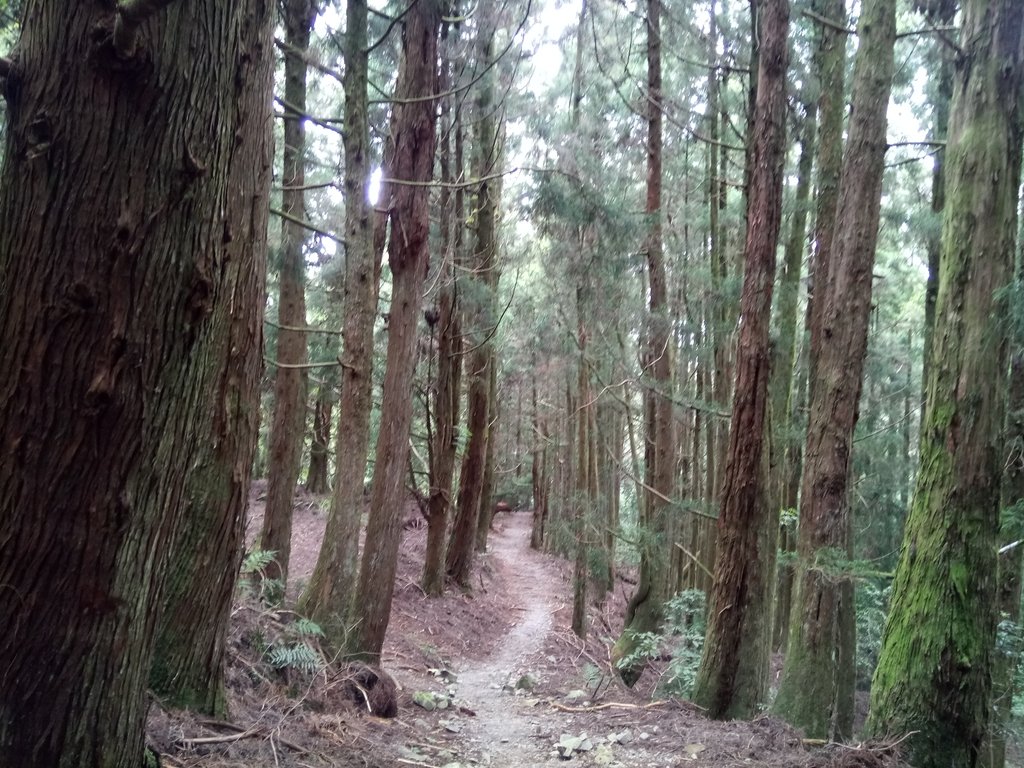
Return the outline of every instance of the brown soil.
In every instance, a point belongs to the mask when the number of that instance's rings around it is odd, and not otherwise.
[[[609,666],[607,647],[621,626],[622,609],[631,587],[624,582],[602,607],[593,607],[590,639],[585,644],[569,631],[568,570],[564,561],[528,549],[530,513],[502,513],[489,537],[489,552],[478,556],[475,587],[470,595],[451,589],[444,598],[428,599],[418,587],[426,531],[413,527],[405,532],[383,667],[399,684],[399,715],[392,720],[372,717],[344,671],[277,672],[263,661],[261,643],[286,631],[293,614],[263,610],[253,599],[240,599],[233,618],[228,685],[231,724],[153,709],[148,736],[167,766],[328,766],[517,767],[566,763],[624,768],[685,765],[868,768],[899,765],[887,748],[809,747],[787,725],[766,717],[750,722],[714,723],[686,702],[655,696],[658,669],[648,672],[633,691],[621,685]],[[291,560],[293,594],[312,571],[327,517],[315,498],[297,498]],[[589,749],[560,758],[556,745],[564,739],[586,735]],[[448,706],[428,711],[412,702],[416,693],[432,693]],[[252,530],[259,530],[259,486],[254,492]],[[411,507],[407,519],[414,522],[419,514]]]

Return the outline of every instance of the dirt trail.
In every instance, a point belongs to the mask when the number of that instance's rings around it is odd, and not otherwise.
[[[529,548],[530,515],[515,512],[502,518],[502,529],[490,532],[489,550],[494,568],[501,573],[509,595],[515,601],[510,607],[515,625],[487,659],[468,663],[458,674],[457,696],[476,712],[476,717],[469,719],[463,732],[465,751],[479,754],[482,764],[500,768],[509,768],[531,764],[528,756],[547,757],[551,745],[537,739],[541,714],[527,697],[515,695],[514,688],[522,675],[530,671],[529,660],[543,649],[553,626],[553,617],[560,605],[554,593],[562,584],[549,559]]]

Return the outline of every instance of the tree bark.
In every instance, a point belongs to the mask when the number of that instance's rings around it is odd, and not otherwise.
[[[1000,489],[1002,516],[999,541],[1001,546],[999,555],[997,596],[1000,623],[1020,624],[1024,549],[1021,544],[1024,533],[1020,512],[1024,499],[1024,356],[1020,347],[1020,333],[1014,333],[1010,344],[1014,347],[1010,360],[1005,443],[1005,470]],[[1015,672],[1018,655],[1012,645],[997,643],[992,678],[991,713],[987,731],[979,757],[979,766],[986,768],[1003,768],[1006,761],[1007,731],[1012,715],[1013,698],[1017,692]],[[1020,309],[1019,303],[1014,312]]]
[[[772,441],[772,485],[773,503],[781,510],[794,510],[798,502],[796,494],[790,494],[792,468],[800,449],[793,418],[793,389],[801,272],[806,240],[806,230],[816,130],[817,105],[807,102],[802,122],[794,211],[784,251],[784,272],[779,282],[777,305],[778,329],[774,364],[771,377],[771,406],[774,423],[774,437]],[[773,650],[784,649],[787,643],[793,579],[793,567],[785,564],[779,571],[772,645]],[[795,543],[788,536],[790,525],[780,526],[780,549],[785,552],[793,551]]]
[[[460,258],[459,248],[463,223],[462,218],[453,207],[455,203],[449,186],[443,186],[440,192],[440,238],[443,258],[438,317],[438,372],[435,386],[433,419],[434,427],[431,451],[431,487],[428,501],[427,536],[422,585],[426,595],[439,596],[445,592],[445,540],[452,499],[452,491],[457,450],[457,438],[461,393],[461,328],[456,263]],[[458,119],[452,119],[450,100],[446,98],[441,104],[442,141],[439,153],[442,181],[450,184],[455,177],[462,178],[461,157],[453,175],[452,134],[462,129]],[[453,63],[450,56],[446,56],[443,65],[441,91],[447,91],[448,73]]]
[[[142,760],[145,693],[169,575],[182,567],[176,549],[201,497],[217,502],[212,527],[223,535],[212,567],[231,582],[237,491],[246,484],[253,417],[251,401],[258,362],[270,147],[271,4],[252,0],[231,4],[200,0],[161,11],[138,29],[133,56],[123,60],[111,49],[112,6],[35,1],[25,20],[6,90],[9,120],[0,190],[0,275],[18,291],[0,291],[0,440],[8,458],[0,468],[0,585],[0,615],[7,617],[0,669],[0,765],[137,767]],[[225,581],[218,581],[204,622],[221,620]],[[225,437],[224,445],[206,446],[212,434]],[[240,474],[226,480],[228,465]]]
[[[396,85],[394,112],[394,154],[385,177],[422,184],[394,184],[387,204],[392,234],[387,245],[393,283],[387,356],[368,525],[360,571],[356,606],[359,620],[351,648],[358,655],[374,659],[379,658],[390,615],[405,494],[405,477],[413,403],[408,395],[408,384],[414,371],[418,321],[421,315],[422,289],[427,270],[429,238],[429,182],[432,177],[436,140],[436,95],[438,91],[437,53],[441,11],[437,0],[421,0],[412,7],[404,21],[402,61]]]
[[[467,427],[469,435],[461,469],[456,514],[446,557],[446,571],[449,578],[464,589],[469,587],[483,499],[483,487],[490,427],[490,371],[493,361],[491,334],[494,323],[494,292],[497,284],[496,233],[499,181],[491,177],[499,162],[499,152],[493,107],[493,85],[488,82],[478,94],[478,141],[476,165],[481,182],[477,191],[477,223],[473,259],[477,289],[468,293],[476,299],[464,303],[466,313],[463,327],[473,348],[468,363],[469,386]],[[479,30],[479,53],[481,62],[493,62],[494,28]]]
[[[812,388],[815,379],[816,353],[822,346],[822,301],[818,301],[819,288],[822,293],[829,279],[831,255],[843,157],[843,131],[845,104],[846,49],[847,33],[826,24],[819,24],[813,60],[819,90],[818,111],[820,120],[818,150],[816,161],[817,177],[815,188],[816,206],[814,230],[814,250],[808,284],[807,324],[810,337],[810,351],[808,359],[808,379]],[[824,18],[835,20],[844,26],[847,18],[846,0],[814,0],[812,9]]]
[[[150,689],[169,705],[217,716],[225,716],[224,666],[231,607],[242,556],[249,485],[259,421],[259,387],[262,368],[262,321],[265,287],[268,200],[265,194],[272,170],[272,136],[264,127],[269,114],[268,98],[273,64],[270,53],[251,59],[242,71],[238,121],[249,128],[239,133],[240,149],[232,154],[229,170],[228,227],[235,233],[227,260],[236,301],[219,304],[214,323],[227,331],[210,354],[213,396],[206,402],[209,436],[186,488],[185,524],[172,552],[149,680]],[[251,45],[261,45],[266,31],[249,30]]]
[[[314,416],[310,454],[305,490],[310,494],[323,495],[330,492],[328,465],[333,406],[331,386],[326,380],[320,384],[314,408]]]
[[[739,341],[737,346],[736,377],[725,479],[718,522],[718,556],[715,565],[707,634],[692,698],[714,718],[751,717],[764,702],[767,694],[771,607],[778,519],[767,504],[767,450],[765,446],[770,364],[769,323],[781,214],[785,127],[785,83],[788,61],[786,42],[789,25],[789,6],[787,0],[765,0],[760,12],[761,25],[757,98],[753,134],[753,153]]]
[[[943,364],[930,366],[920,449],[920,469],[892,590],[891,607],[872,687],[872,704],[868,727],[872,733],[911,733],[903,743],[910,762],[923,768],[976,765],[989,716],[996,620],[996,559],[1006,371],[1006,308],[1000,298],[1011,279],[1022,147],[1021,100],[1024,78],[1024,19],[1015,0],[968,0],[962,9],[961,62],[956,71],[946,156],[946,187],[939,285],[932,341],[932,359]]]
[[[307,86],[307,53],[317,5],[311,0],[286,0],[282,6],[282,19],[285,30],[284,59],[284,128],[282,209],[289,218],[282,218],[282,243],[279,269],[278,330],[274,376],[274,412],[271,426],[266,504],[259,539],[261,549],[276,554],[265,570],[265,578],[279,583],[279,587],[267,593],[271,600],[283,599],[288,577],[294,496],[299,474],[306,413],[307,373],[301,366],[307,361],[307,338],[304,329],[307,324],[305,304],[305,268],[304,247],[307,229],[293,220],[305,219],[305,121]]]
[[[896,20],[892,0],[866,0],[862,6],[853,87],[852,113],[841,179],[829,275],[823,291],[819,284],[816,299],[823,325],[810,354],[817,360],[811,386],[811,398],[802,483],[796,570],[796,589],[788,655],[774,710],[812,738],[843,740],[852,736],[854,681],[854,592],[848,562],[852,555],[852,524],[848,494],[850,464],[866,356],[886,144],[886,116],[892,84]]]
[[[324,539],[312,577],[299,602],[300,610],[320,624],[330,644],[339,649],[346,646],[352,611],[352,601],[358,574],[358,543],[364,504],[364,493],[372,404],[373,330],[377,307],[381,251],[374,246],[368,190],[370,175],[370,151],[367,104],[367,24],[368,10],[366,0],[351,0],[346,4],[345,103],[345,299],[342,334],[343,342],[342,389],[335,442],[336,474]]]
[[[652,490],[647,494],[645,527],[647,544],[641,548],[639,584],[628,605],[624,629],[612,650],[612,659],[620,660],[633,655],[639,633],[659,631],[663,617],[663,604],[668,596],[671,537],[670,509],[667,501],[673,492],[675,464],[674,425],[672,394],[671,326],[669,317],[668,294],[663,244],[662,205],[662,129],[661,0],[647,0],[648,108],[646,211],[649,220],[647,238],[647,270],[649,285],[649,313],[645,357],[649,371],[647,402],[648,445],[647,484]],[[619,667],[619,674],[628,686],[635,684],[643,670],[642,663]]]

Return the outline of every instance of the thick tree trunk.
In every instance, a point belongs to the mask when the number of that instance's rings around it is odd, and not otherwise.
[[[943,363],[930,366],[920,450],[920,469],[892,591],[892,602],[873,685],[869,730],[874,733],[910,733],[904,742],[910,762],[922,768],[976,765],[989,714],[996,621],[996,560],[1006,367],[1006,309],[999,300],[1011,278],[1022,142],[1020,106],[1024,79],[1024,20],[1016,0],[969,0],[964,4],[961,41],[962,61],[956,72],[946,157],[947,178],[938,294],[932,340],[932,359]]]
[[[1024,562],[1024,548],[1021,544],[1024,533],[1018,510],[1024,501],[1024,356],[1020,348],[1021,339],[1019,335],[1010,342],[1016,348],[1011,356],[1007,405],[1005,444],[1005,469],[1000,492],[1002,513],[997,594],[1000,622],[1007,621],[1019,626],[1021,613],[1022,569]],[[1017,655],[1012,647],[1002,647],[997,643],[992,678],[991,713],[978,764],[984,768],[1003,768],[1006,761],[1007,731],[1012,713],[1013,698],[1017,692],[1015,674]]]
[[[266,567],[265,577],[281,584],[268,595],[272,599],[283,599],[288,576],[294,495],[299,474],[306,413],[307,373],[301,366],[307,361],[304,248],[306,229],[292,219],[304,219],[305,121],[307,86],[306,58],[316,7],[314,0],[288,0],[282,4],[282,20],[285,28],[284,55],[284,127],[282,208],[289,217],[282,220],[282,243],[279,269],[278,330],[274,371],[274,413],[271,427],[266,505],[259,539],[262,550],[275,553],[275,559]]]
[[[886,144],[886,115],[892,83],[896,12],[892,0],[866,0],[862,6],[853,87],[852,114],[840,188],[828,282],[816,289],[822,327],[810,354],[816,359],[804,456],[796,571],[796,588],[788,654],[774,710],[812,738],[847,739],[852,735],[854,682],[854,590],[847,563],[852,554],[852,526],[848,496],[850,464],[866,355]]]
[[[228,455],[251,445],[253,388],[260,327],[269,173],[272,4],[253,1],[232,4],[198,0],[161,9],[143,24],[123,56],[113,51],[110,34],[117,12],[109,4],[33,2],[25,21],[5,90],[9,119],[0,191],[0,276],[18,291],[0,291],[0,440],[8,457],[0,467],[0,614],[8,619],[0,644],[0,766],[136,768],[142,761],[145,695],[169,569],[180,570],[177,545],[201,496],[218,504],[210,527],[222,535],[211,569],[231,579],[238,487],[244,486],[250,456]],[[223,619],[224,580],[217,582],[209,613],[191,614],[212,623]],[[213,450],[204,443],[234,427],[239,431]],[[238,477],[224,480],[226,465],[239,469]],[[230,361],[224,351],[235,343],[242,345]]]
[[[767,421],[770,360],[769,323],[781,214],[785,127],[785,83],[788,61],[786,42],[789,25],[789,6],[787,0],[765,0],[761,12],[760,47],[756,114],[751,139],[754,143],[739,337],[728,458],[718,524],[718,548],[703,657],[698,670],[693,699],[714,718],[751,717],[766,700],[777,521],[767,501]]]
[[[368,196],[370,149],[367,116],[367,0],[351,0],[346,4],[345,105],[345,301],[343,323],[342,391],[335,442],[336,474],[324,539],[312,577],[300,600],[300,610],[319,622],[330,644],[339,649],[346,644],[356,583],[359,534],[364,504],[364,493],[372,404],[373,328],[377,307],[381,253],[374,245]]]
[[[227,263],[235,292],[235,302],[221,302],[215,313],[217,328],[229,328],[209,355],[212,376],[206,408],[209,440],[201,444],[206,454],[197,460],[186,488],[185,521],[170,564],[149,679],[149,688],[167,704],[217,716],[225,715],[224,670],[227,634],[235,585],[241,561],[252,458],[258,433],[263,309],[268,202],[265,196],[272,164],[272,139],[262,127],[269,114],[267,96],[272,70],[272,57],[268,54],[253,58],[242,72],[244,86],[238,94],[239,123],[251,127],[239,133],[240,147],[232,156],[228,174],[232,192],[227,213],[228,226],[235,234],[236,251]]]
[[[315,404],[310,458],[305,486],[305,490],[310,494],[323,495],[329,493],[330,489],[328,465],[333,406],[331,387],[326,381],[320,384]]]
[[[438,91],[437,53],[441,11],[437,0],[421,0],[412,7],[404,21],[402,61],[396,84],[394,150],[393,161],[386,170],[387,177],[421,184],[394,184],[388,206],[392,233],[387,250],[393,279],[388,348],[368,526],[359,577],[357,608],[359,622],[351,648],[357,654],[371,658],[379,658],[390,615],[405,494],[405,477],[413,403],[408,395],[408,384],[414,372],[418,322],[421,316],[422,288],[426,274],[429,238],[429,182],[432,177],[436,140],[436,106],[434,98]]]

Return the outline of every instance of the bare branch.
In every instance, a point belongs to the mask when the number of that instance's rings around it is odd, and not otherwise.
[[[292,215],[280,209],[275,208],[271,208],[269,212],[284,219],[344,246],[344,239],[332,233],[318,227],[309,222]]]
[[[135,51],[136,35],[138,29],[144,21],[175,1],[173,0],[127,0],[118,6],[116,19],[113,32],[113,45],[116,52],[124,58],[130,57]]]
[[[801,14],[825,26],[829,27],[842,33],[851,35],[856,34],[856,30],[846,26],[840,22],[828,18],[809,9],[802,9]]]

